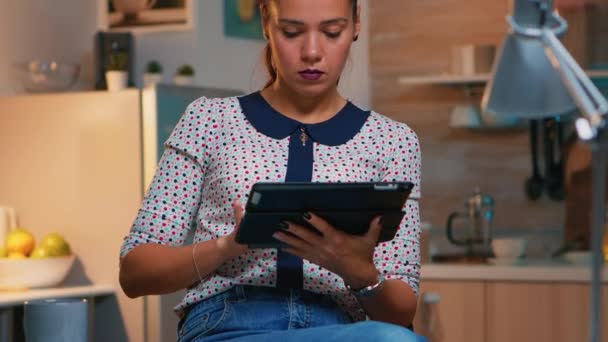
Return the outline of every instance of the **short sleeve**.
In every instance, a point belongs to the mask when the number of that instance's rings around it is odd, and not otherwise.
[[[419,208],[421,171],[421,154],[418,137],[410,128],[403,124],[399,124],[398,133],[391,157],[385,170],[383,181],[412,181],[414,185],[412,192],[403,209],[405,213],[394,239],[380,244],[374,252],[374,261],[379,270],[384,274],[387,279],[399,279],[407,283],[417,295],[418,290],[420,271],[420,252],[419,248],[420,226]]]
[[[200,204],[204,178],[207,164],[208,146],[213,140],[213,118],[212,111],[209,107],[209,100],[200,98],[189,105],[173,130],[168,140],[164,144],[165,148],[152,181],[146,192],[133,224],[121,247],[120,256],[124,257],[127,253],[140,244],[153,243],[175,246],[183,245],[189,230],[195,220]]]

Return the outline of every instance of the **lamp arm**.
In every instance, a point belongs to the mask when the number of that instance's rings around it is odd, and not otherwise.
[[[599,117],[592,117],[608,113],[608,103],[599,90],[589,78],[583,69],[579,66],[571,55],[561,43],[550,29],[543,29],[542,39],[555,59],[551,59],[555,67],[562,76],[564,82],[574,100],[588,118],[593,121],[599,120]]]
[[[563,83],[566,87],[570,95],[578,107],[588,119],[592,122],[596,121],[594,117],[596,115],[597,111],[590,95],[586,88],[586,84],[581,81],[580,77],[576,73],[575,69],[570,65],[564,55],[564,51],[560,49],[559,42],[555,43],[552,39],[552,33],[544,30],[543,37],[543,41],[546,46],[546,52],[555,69],[557,70],[561,77]]]
[[[605,140],[606,136],[605,132],[606,124],[604,116],[608,110],[608,103],[599,90],[575,61],[551,30],[543,29],[542,39],[547,48],[547,54],[553,65],[560,74],[564,83],[572,98],[585,116],[586,120],[581,118],[577,119],[577,130],[580,137],[589,141],[592,154],[592,185],[591,232],[590,236],[592,256],[591,271],[591,305],[589,332],[589,342],[599,342],[601,315],[601,284],[603,264],[602,247],[602,236],[604,231],[606,188],[606,177],[608,146]]]
[[[599,341],[601,316],[601,283],[603,263],[603,258],[601,249],[605,215],[605,198],[607,157],[608,151],[604,133],[606,124],[604,116],[608,111],[608,102],[552,31],[546,27],[542,31],[542,39],[547,48],[547,54],[554,67],[560,74],[564,83],[572,98],[588,120],[577,119],[577,130],[582,139],[584,135],[579,125],[584,121],[588,121],[582,126],[587,126],[588,134],[585,138],[591,142],[592,160],[592,184],[591,233],[590,237],[592,254],[591,273],[591,305],[589,335],[589,341],[594,342]]]
[[[548,14],[548,7],[539,9],[546,11],[548,25],[541,27],[533,27],[518,24],[512,16],[506,17],[511,29],[511,33],[527,39],[542,41],[547,55],[553,66],[560,75],[563,83],[571,97],[583,115],[576,120],[576,128],[579,138],[588,143],[592,153],[591,226],[591,250],[592,254],[591,273],[591,295],[589,329],[589,342],[598,342],[600,337],[601,307],[601,294],[602,272],[604,261],[602,254],[602,237],[604,228],[606,209],[606,173],[608,165],[608,128],[606,116],[608,112],[608,102],[566,49],[561,43],[557,37],[565,32],[567,25],[566,21],[554,12]]]

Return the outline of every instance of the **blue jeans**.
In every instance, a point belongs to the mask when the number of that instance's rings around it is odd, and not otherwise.
[[[426,341],[423,337],[418,336],[406,328],[392,324],[374,321],[354,322],[327,296],[300,290],[282,290],[273,288],[237,286],[229,290],[207,299],[193,306],[178,326],[178,342],[199,342],[236,341],[240,342],[259,341],[269,342],[278,341],[384,341],[415,342]]]

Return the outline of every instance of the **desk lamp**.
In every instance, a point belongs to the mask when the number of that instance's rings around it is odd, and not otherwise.
[[[592,152],[592,179],[591,242],[592,261],[591,266],[591,310],[589,332],[589,341],[595,342],[599,341],[601,302],[601,281],[603,262],[601,247],[605,213],[606,163],[608,149],[606,139],[606,115],[608,111],[608,103],[597,88],[557,38],[567,30],[567,22],[553,10],[552,0],[513,0],[513,14],[507,17],[509,29],[493,68],[491,79],[485,89],[482,101],[483,111],[497,115],[513,116],[530,119],[538,119],[571,113],[578,108],[581,116],[575,120],[575,126],[579,139],[585,142]]]

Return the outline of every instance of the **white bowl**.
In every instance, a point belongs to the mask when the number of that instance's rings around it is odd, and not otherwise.
[[[592,255],[591,252],[587,251],[572,251],[563,255],[563,258],[570,263],[575,264],[586,265],[590,264],[592,259]]]
[[[497,238],[492,240],[492,249],[494,254],[497,259],[514,259],[519,258],[525,255],[525,253],[527,242],[524,238]]]
[[[0,258],[0,289],[14,289],[33,288],[50,287],[59,285],[65,278],[69,272],[75,260],[74,254],[69,256],[55,257],[40,259],[14,259]]]

